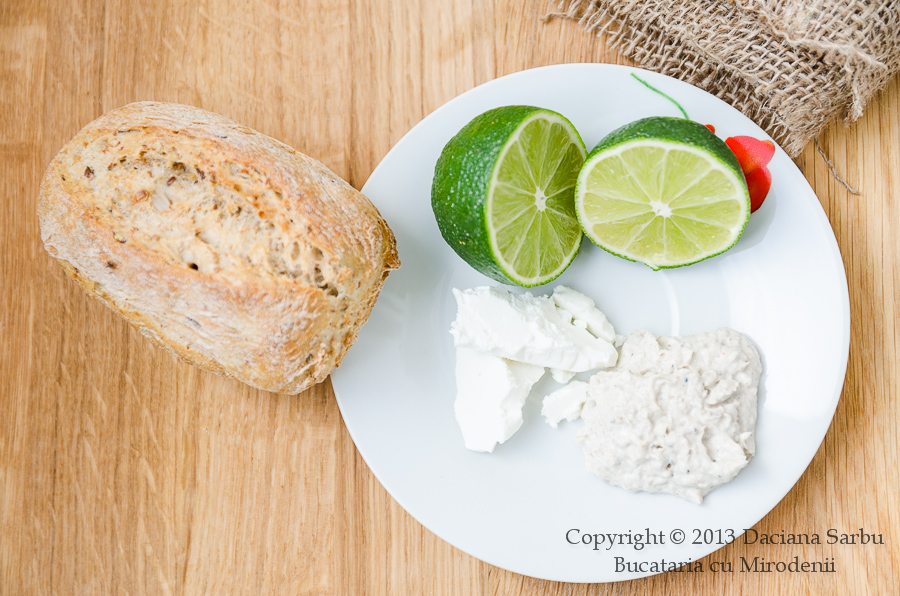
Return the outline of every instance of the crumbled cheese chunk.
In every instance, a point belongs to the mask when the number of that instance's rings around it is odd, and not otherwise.
[[[580,418],[582,407],[588,396],[589,383],[576,380],[549,394],[543,399],[541,413],[551,427],[556,428],[562,420],[573,421]]]
[[[550,372],[553,379],[559,383],[564,384],[569,382],[577,373],[573,371],[568,371],[555,368],[550,368]]]
[[[613,331],[611,335],[599,319],[607,320],[586,296],[587,303],[577,300],[577,291],[565,289],[563,302],[578,312],[585,322],[583,326],[575,325],[572,311],[559,308],[553,299],[545,296],[533,297],[530,293],[516,294],[497,287],[481,287],[468,290],[453,290],[458,306],[458,315],[451,328],[456,347],[464,347],[523,363],[569,371],[580,372],[614,366],[619,355],[611,341],[616,337]],[[597,337],[590,332],[591,325],[612,339]]]
[[[544,375],[544,368],[512,361],[462,347],[457,349],[456,373],[457,395],[454,407],[456,418],[462,431],[466,448],[476,451],[492,452],[497,444],[506,442],[523,424],[522,409],[531,388]]]

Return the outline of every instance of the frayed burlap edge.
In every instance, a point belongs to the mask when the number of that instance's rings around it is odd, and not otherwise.
[[[767,131],[793,158],[836,116],[852,121],[860,116],[866,103],[900,68],[900,3],[889,0],[735,0],[698,0],[680,3],[660,0],[551,0],[562,12],[549,14],[577,20],[588,31],[605,37],[607,45],[644,67],[696,85],[735,106]]]

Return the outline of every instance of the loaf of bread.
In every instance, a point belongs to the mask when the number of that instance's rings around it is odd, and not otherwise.
[[[278,141],[217,114],[179,104],[141,102],[112,111],[87,125],[51,162],[40,186],[39,217],[45,248],[88,293],[104,302],[150,339],[190,363],[268,391],[296,394],[325,379],[342,359],[368,317],[389,271],[400,266],[394,236],[376,208],[362,195],[320,163]]]

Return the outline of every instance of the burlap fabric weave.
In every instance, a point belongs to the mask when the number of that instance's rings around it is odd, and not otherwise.
[[[650,69],[692,83],[727,101],[763,127],[793,157],[836,116],[854,120],[860,116],[867,101],[900,69],[900,0],[606,0],[551,0],[563,10],[563,15],[580,21],[589,31],[604,35],[612,47]]]

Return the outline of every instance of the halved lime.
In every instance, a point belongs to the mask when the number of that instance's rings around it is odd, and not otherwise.
[[[738,241],[750,216],[750,200],[745,180],[737,160],[726,144],[698,122],[677,118],[653,117],[636,121],[611,132],[591,152],[579,173],[575,196],[576,212],[586,235],[598,246],[625,259],[641,262],[655,270],[689,265],[724,252]]]
[[[481,114],[464,127],[445,146],[437,162],[432,189],[432,207],[443,238],[470,266],[495,280],[528,287],[547,283],[561,274],[577,254],[582,236],[574,206],[574,189],[578,173],[586,155],[584,143],[570,122],[557,112],[530,106],[504,106]]]

